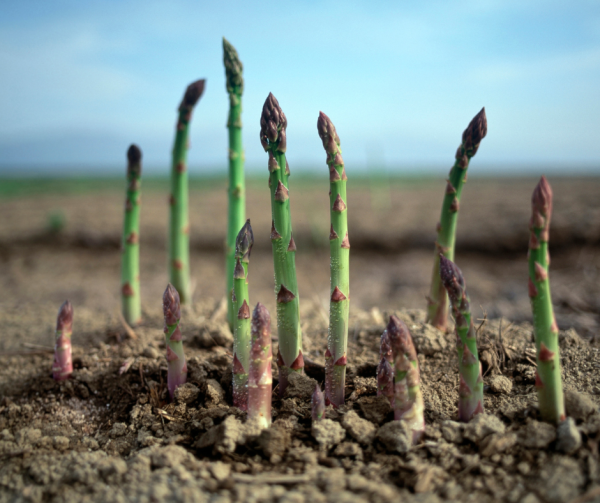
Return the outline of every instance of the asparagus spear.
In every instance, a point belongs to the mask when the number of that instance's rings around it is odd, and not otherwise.
[[[480,143],[487,133],[487,121],[484,107],[480,112],[474,117],[462,135],[462,141],[457,150],[455,163],[450,172],[443,202],[440,221],[437,227],[437,240],[435,245],[434,264],[430,292],[428,299],[427,322],[444,331],[446,330],[448,314],[448,297],[440,279],[440,253],[450,260],[454,260],[455,238],[459,207],[463,185],[466,181],[468,168],[470,159],[476,154]]]
[[[204,91],[205,80],[199,80],[189,85],[180,104],[174,147],[172,153],[169,242],[169,265],[171,282],[180,295],[182,304],[188,304],[191,300],[189,256],[189,228],[188,205],[188,177],[186,161],[187,156],[189,129],[193,109]]]
[[[261,117],[261,128],[260,137],[262,146],[269,156],[268,166],[270,173],[269,183],[271,192],[272,226],[271,235],[274,263],[279,349],[277,359],[279,370],[279,392],[282,397],[287,385],[289,372],[302,372],[304,365],[302,350],[302,338],[299,313],[299,300],[295,264],[295,255],[296,247],[292,233],[288,181],[289,171],[285,155],[287,142],[286,135],[287,119],[276,98],[270,93],[264,104]]]
[[[164,328],[166,348],[166,356],[168,364],[168,388],[171,399],[173,401],[175,389],[179,386],[186,383],[187,379],[187,366],[182,343],[182,335],[179,327],[181,314],[180,305],[180,297],[178,291],[169,283],[163,295]]]
[[[319,384],[317,384],[313,393],[311,401],[312,417],[312,421],[318,421],[322,420],[325,416],[325,398],[323,393]]]
[[[233,291],[232,302],[235,312],[233,358],[233,405],[243,410],[247,410],[248,402],[248,374],[250,354],[250,313],[248,287],[248,265],[252,247],[254,242],[252,228],[248,219],[237,235],[235,253],[236,264],[233,273]]]
[[[561,377],[558,338],[559,330],[554,316],[548,276],[548,269],[550,261],[548,250],[549,232],[552,209],[553,195],[551,186],[543,175],[533,193],[532,200],[532,215],[530,223],[529,260],[529,295],[531,299],[537,355],[536,387],[538,392],[539,408],[543,419],[550,422],[557,423],[565,419],[565,410]]]
[[[228,194],[229,198],[228,219],[228,228],[226,248],[226,278],[227,298],[230,299],[233,286],[233,273],[235,265],[235,246],[237,233],[245,220],[245,191],[244,168],[244,154],[242,144],[242,127],[241,116],[242,108],[241,101],[244,83],[242,74],[243,68],[236,49],[223,37],[223,55],[226,77],[226,88],[229,95],[230,106],[227,125],[229,133],[229,181]],[[232,331],[235,323],[235,315],[233,303],[228,302],[228,321]]]
[[[349,305],[349,251],[350,247],[348,235],[346,186],[347,177],[345,171],[340,145],[340,140],[334,125],[326,114],[320,112],[317,124],[318,132],[326,152],[326,162],[329,168],[330,176],[330,213],[331,217],[330,238],[330,315],[326,359],[326,365],[325,392],[327,400],[336,407],[344,403],[345,375],[346,371]]]
[[[394,385],[394,374],[390,363],[393,361],[392,349],[388,332],[386,328],[382,334],[380,342],[380,362],[377,368],[377,377],[378,383],[377,396],[382,395],[387,396],[391,403],[393,403]]]
[[[57,381],[67,380],[73,371],[72,358],[72,351],[71,341],[73,317],[73,307],[67,299],[60,307],[57,318],[54,361],[52,369],[53,373],[53,378]]]
[[[259,423],[265,428],[271,425],[272,417],[271,411],[272,377],[271,365],[272,361],[272,346],[270,330],[271,323],[269,314],[264,305],[258,302],[252,314],[251,337],[252,337],[249,375],[248,382],[248,413],[249,419],[258,419]]]
[[[423,435],[425,429],[424,414],[424,404],[420,386],[420,373],[416,350],[409,330],[405,323],[393,314],[389,321],[387,329],[392,349],[394,364],[394,397],[393,404],[395,420],[399,420],[405,422],[413,434],[413,444],[417,443]]]
[[[481,367],[478,355],[476,335],[472,320],[470,306],[465,283],[461,270],[450,260],[440,254],[440,275],[442,283],[447,291],[452,305],[456,331],[459,369],[460,379],[458,412],[460,421],[469,422],[475,414],[483,413],[483,383]]]
[[[139,269],[139,237],[140,233],[139,224],[140,208],[141,162],[142,154],[140,148],[133,144],[129,148],[127,153],[128,161],[127,178],[128,182],[125,209],[124,229],[122,243],[122,255],[121,270],[122,286],[121,290],[122,296],[122,309],[123,317],[130,326],[136,326],[141,320],[141,309]]]

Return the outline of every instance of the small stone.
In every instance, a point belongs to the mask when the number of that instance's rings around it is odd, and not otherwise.
[[[405,453],[409,451],[412,445],[412,432],[408,426],[404,421],[399,421],[395,420],[385,424],[379,428],[376,435],[377,439],[383,444],[388,451],[399,453]]]
[[[305,401],[310,401],[313,393],[317,384],[317,381],[307,376],[307,375],[296,372],[290,372],[288,376],[288,385],[285,390],[283,398],[298,398]]]
[[[339,444],[336,448],[334,452],[334,456],[345,457],[355,457],[361,459],[363,455],[362,450],[358,444],[353,442],[347,442],[347,441]]]
[[[372,377],[364,377],[356,376],[353,381],[354,387],[354,393],[356,397],[362,396],[367,394],[371,395],[377,393],[377,382],[376,378]]]
[[[529,493],[523,497],[524,498],[520,500],[520,503],[540,503],[539,497],[538,499],[533,493]]]
[[[492,456],[496,456],[500,453],[512,448],[517,442],[517,435],[514,433],[509,433],[505,434],[492,434],[483,439],[483,440],[480,444],[481,455],[485,457]]]
[[[225,393],[219,382],[213,379],[207,379],[205,386],[205,408],[212,408],[218,405],[223,402],[225,397]]]
[[[530,448],[545,449],[552,442],[556,439],[556,431],[555,427],[547,423],[544,423],[532,420],[523,428],[521,430],[519,434],[519,443],[524,446]]]
[[[52,440],[53,440],[53,445],[56,450],[60,451],[64,451],[68,449],[69,447],[70,442],[68,438],[63,436],[54,436]]]
[[[214,478],[218,481],[221,482],[228,478],[231,472],[231,466],[227,464],[220,461],[216,461],[209,466],[209,469]]]
[[[441,429],[442,435],[447,442],[458,444],[462,443],[463,439],[463,432],[465,424],[454,421],[448,420],[444,420],[441,425]]]
[[[464,437],[477,444],[487,436],[494,433],[501,434],[505,432],[506,428],[500,419],[495,416],[488,414],[478,414],[465,426],[464,433]]]
[[[425,324],[418,326],[416,330],[411,327],[412,337],[418,353],[427,356],[433,356],[437,354],[441,354],[448,348],[448,342],[443,332],[430,325]]]
[[[257,440],[257,446],[267,457],[278,456],[282,456],[291,444],[291,434],[290,430],[280,425],[277,422],[272,425],[272,427],[262,431]]]
[[[341,418],[341,423],[351,437],[363,445],[368,445],[372,443],[375,438],[377,428],[373,423],[359,417],[357,413],[353,411],[350,411]]]
[[[529,463],[525,462],[521,462],[517,464],[517,469],[521,474],[525,476],[529,474],[531,470],[531,467]]]
[[[574,390],[566,390],[564,394],[566,413],[569,416],[575,419],[584,420],[597,411],[597,406],[589,397],[589,396],[578,392]]]
[[[159,352],[154,348],[150,346],[149,346],[145,348],[144,347],[143,353],[142,353],[144,357],[152,359],[155,359],[159,357]]]
[[[112,439],[123,436],[127,433],[127,425],[124,423],[115,423],[112,428],[109,434]]]
[[[346,432],[339,423],[338,423],[326,418],[319,421],[313,421],[312,426],[312,435],[321,447],[327,449],[340,443],[346,437]]]
[[[198,397],[200,393],[200,389],[192,383],[186,383],[177,387],[174,393],[175,401],[180,404],[190,404],[194,402]]]
[[[240,421],[233,416],[228,416],[221,424],[212,428],[202,435],[198,441],[194,445],[194,447],[201,449],[213,446],[215,451],[219,453],[233,453],[238,443],[243,444],[245,440],[244,433],[244,427]]]
[[[573,454],[581,445],[581,435],[576,426],[575,421],[572,417],[569,417],[560,423],[557,429],[557,436],[558,440],[556,446],[557,450],[566,454]]]
[[[367,396],[359,398],[357,402],[363,414],[367,420],[380,425],[386,422],[392,411],[390,403],[387,397],[382,395],[380,396]]]
[[[29,444],[33,444],[37,442],[41,438],[42,434],[40,429],[35,428],[23,428],[15,433],[15,439],[18,444],[22,446]]]
[[[500,394],[510,394],[512,387],[512,381],[506,377],[501,375],[494,375],[489,380],[489,385],[492,392]]]

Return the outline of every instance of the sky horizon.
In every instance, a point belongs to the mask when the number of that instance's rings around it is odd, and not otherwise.
[[[237,48],[244,66],[243,135],[247,167],[252,173],[266,168],[267,158],[258,141],[260,110],[269,92],[274,92],[288,118],[288,156],[292,172],[295,165],[307,170],[325,169],[324,154],[316,129],[318,112],[326,112],[337,126],[348,171],[366,172],[373,165],[401,175],[426,167],[431,173],[448,171],[463,131],[473,116],[485,105],[489,130],[471,167],[484,175],[499,171],[535,174],[541,170],[600,173],[600,101],[600,3],[589,1],[566,2],[471,0],[416,2],[297,2],[286,5],[284,13],[278,2],[264,2],[257,6],[242,2],[143,1],[9,1],[3,5],[0,39],[0,175],[12,172],[53,174],[66,169],[83,175],[124,170],[126,149],[133,141],[144,151],[144,164],[153,175],[168,170],[177,108],[187,84],[199,78],[207,78],[205,93],[195,110],[191,128],[190,167],[196,175],[226,169],[228,104],[222,60],[223,35]]]

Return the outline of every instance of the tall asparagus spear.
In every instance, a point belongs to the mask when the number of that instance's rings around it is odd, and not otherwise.
[[[189,256],[189,226],[188,203],[188,187],[187,156],[189,129],[189,125],[194,107],[202,95],[205,85],[205,80],[199,80],[189,85],[180,104],[174,145],[172,155],[169,244],[169,259],[170,279],[172,284],[181,296],[181,304],[188,304],[191,300]]]
[[[430,290],[428,298],[427,322],[444,331],[446,330],[448,314],[448,297],[440,279],[440,263],[439,259],[440,253],[450,260],[454,260],[455,238],[459,207],[463,185],[465,183],[470,159],[476,154],[480,143],[487,133],[487,121],[484,107],[480,112],[474,117],[463,133],[461,145],[457,149],[455,163],[450,172],[443,202],[440,221],[437,227],[437,240],[435,246],[434,265]]]
[[[536,387],[538,392],[539,408],[543,419],[550,422],[557,423],[565,419],[565,410],[561,377],[558,338],[559,330],[554,316],[548,276],[549,258],[548,246],[553,197],[552,189],[546,178],[542,176],[532,195],[532,215],[530,223],[529,260],[529,294],[532,306],[537,357]]]
[[[270,426],[272,419],[271,409],[272,377],[271,365],[272,361],[272,345],[270,329],[271,323],[269,314],[264,305],[258,302],[252,314],[252,333],[250,367],[248,383],[248,413],[249,419],[257,419],[264,428]]]
[[[133,144],[129,148],[127,153],[128,161],[127,177],[128,183],[125,208],[125,214],[122,244],[121,278],[122,308],[123,317],[130,326],[136,326],[141,320],[141,309],[139,269],[139,237],[140,233],[139,224],[140,209],[141,163],[142,154],[140,148]]]
[[[417,443],[423,435],[425,429],[424,414],[424,404],[420,386],[420,373],[416,350],[409,330],[405,323],[393,314],[389,321],[387,329],[392,349],[394,362],[394,398],[393,403],[395,420],[400,420],[407,424],[413,435],[413,444]]]
[[[247,410],[248,402],[248,374],[250,355],[250,313],[248,289],[248,266],[253,242],[253,231],[248,219],[237,235],[235,251],[236,264],[233,273],[233,291],[232,304],[235,310],[234,339],[233,351],[234,355],[233,366],[233,405],[243,410]]]
[[[440,254],[440,275],[442,283],[447,291],[452,305],[455,322],[460,380],[458,412],[460,421],[467,422],[471,420],[473,416],[484,412],[483,389],[483,381],[480,361],[478,355],[476,335],[472,320],[470,306],[465,283],[461,270],[450,260]]]
[[[377,368],[377,377],[378,383],[377,396],[384,395],[393,403],[394,387],[394,374],[390,363],[393,363],[393,353],[387,328],[382,334],[380,342],[380,362]]]
[[[187,379],[187,366],[182,343],[182,334],[179,326],[181,314],[180,305],[180,297],[178,291],[169,283],[163,295],[164,328],[166,348],[166,356],[168,364],[168,388],[171,399],[173,401],[175,389],[179,386],[186,383]]]
[[[68,379],[73,370],[72,360],[71,341],[73,317],[73,307],[67,299],[61,306],[58,313],[57,320],[54,361],[52,369],[53,373],[53,377],[56,381],[60,381]]]
[[[228,221],[228,228],[226,248],[226,277],[227,299],[231,298],[233,283],[233,272],[235,265],[235,249],[236,237],[245,220],[245,191],[244,168],[244,153],[242,145],[242,125],[241,116],[242,108],[241,101],[244,83],[242,74],[243,68],[236,49],[223,37],[223,57],[226,75],[226,88],[229,95],[230,105],[227,125],[229,133],[229,183],[228,192],[229,198]],[[228,302],[228,319],[229,325],[233,330],[235,315],[233,303]]]
[[[347,359],[348,320],[349,312],[349,253],[350,245],[348,237],[346,183],[347,177],[345,171],[340,145],[340,140],[334,125],[326,114],[320,112],[317,124],[318,132],[326,152],[326,162],[329,168],[330,176],[330,211],[331,217],[330,240],[330,315],[326,359],[325,393],[328,401],[336,407],[344,403],[345,378]]]
[[[262,110],[260,138],[262,146],[269,155],[268,167],[270,172],[269,184],[271,192],[272,223],[271,236],[274,264],[279,346],[277,361],[279,369],[279,392],[282,397],[287,385],[289,372],[302,372],[304,367],[299,311],[299,300],[295,264],[296,245],[293,239],[292,230],[288,182],[289,170],[285,155],[287,144],[286,134],[287,120],[276,98],[270,93],[265,102]]]
[[[312,421],[318,421],[322,420],[325,416],[325,398],[322,392],[321,388],[319,384],[317,384],[313,393],[311,400]]]

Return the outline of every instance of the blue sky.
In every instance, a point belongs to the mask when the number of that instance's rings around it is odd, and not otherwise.
[[[329,115],[338,129],[348,169],[362,170],[371,163],[402,172],[421,170],[447,172],[464,128],[483,105],[487,109],[489,132],[471,166],[484,174],[561,169],[600,171],[600,1],[477,0],[380,2],[342,1],[251,2],[153,1],[4,1],[0,18],[0,174],[15,166],[24,174],[32,167],[50,172],[118,172],[124,168],[127,145],[135,141],[143,149],[146,168],[158,174],[168,169],[177,106],[188,82],[206,77],[207,88],[192,122],[190,161],[194,173],[211,172],[225,168],[227,140],[226,121],[228,102],[224,86],[221,39],[223,35],[235,45],[245,66],[244,137],[248,169],[266,169],[266,158],[258,139],[260,111],[269,91],[277,97],[288,119],[288,154],[290,165],[314,170],[325,169],[323,152],[315,126],[320,109]]]

